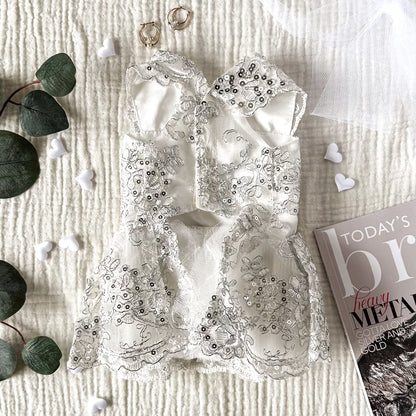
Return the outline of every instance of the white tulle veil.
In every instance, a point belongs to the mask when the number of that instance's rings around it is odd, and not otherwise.
[[[312,73],[313,88],[319,90],[319,94],[311,109],[311,114],[359,125],[378,130],[386,130],[396,123],[405,120],[414,120],[416,105],[416,3],[408,0],[361,0],[325,1],[317,7],[301,12],[276,0],[260,0],[284,29],[293,35],[315,43],[319,52],[314,58]]]

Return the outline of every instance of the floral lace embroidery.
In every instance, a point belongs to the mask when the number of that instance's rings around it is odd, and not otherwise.
[[[310,340],[310,353],[312,361],[319,358],[326,360],[330,360],[329,349],[329,335],[328,328],[324,311],[322,295],[318,278],[317,271],[312,258],[306,245],[300,234],[294,234],[289,240],[292,250],[292,256],[295,256],[297,260],[301,265],[304,271],[309,277],[309,289],[311,316],[310,323],[310,332],[312,336]]]
[[[303,265],[301,273],[282,279],[270,272],[261,255],[247,255],[255,250],[267,235],[267,213],[258,211],[253,207],[248,207],[225,239],[223,247],[224,255],[222,272],[223,276],[217,294],[213,295],[207,313],[200,326],[200,341],[204,353],[210,356],[218,355],[225,359],[243,357],[247,356],[252,366],[261,374],[265,373],[276,378],[284,376],[288,372],[293,375],[302,372],[308,359],[308,349],[312,348],[314,357],[328,359],[327,329],[322,333],[314,332],[319,328],[327,328],[322,309],[322,301],[320,293],[316,291],[317,276],[309,254],[302,239],[298,234],[286,241],[288,246],[297,248],[286,258],[294,258]],[[249,333],[257,333],[257,338],[267,334],[275,336],[274,349],[264,349],[261,355],[251,349],[255,339]],[[244,288],[239,287],[237,280],[227,280],[231,270],[239,267],[239,280],[245,283]],[[238,253],[245,253],[244,257],[238,262]],[[310,297],[314,300],[310,304]]]
[[[88,316],[78,322],[75,332],[75,340],[70,359],[77,365],[90,366],[95,365],[99,355],[105,351],[107,342],[113,342],[111,332],[105,329],[112,326],[113,328],[131,326],[135,328],[134,339],[130,342],[119,342],[117,355],[120,362],[138,361],[135,365],[140,369],[145,363],[154,364],[160,361],[166,355],[183,349],[185,340],[174,323],[170,312],[176,295],[175,289],[164,284],[158,266],[145,263],[139,268],[132,268],[126,264],[121,264],[120,258],[111,249],[97,267],[98,286],[91,281],[87,282],[87,296],[84,301],[88,308],[82,312]],[[102,304],[107,306],[103,309],[90,301],[96,297]],[[101,314],[89,315],[95,311]]]
[[[201,207],[229,216],[235,214],[242,206],[260,201],[263,206],[266,200],[273,206],[273,218],[279,227],[283,226],[279,220],[279,215],[285,213],[298,214],[300,187],[300,159],[295,157],[289,152],[280,147],[271,148],[265,147],[256,152],[253,156],[249,156],[250,143],[237,130],[226,130],[221,138],[225,142],[244,143],[240,152],[240,162],[218,165],[215,158],[211,156],[206,148],[200,147],[197,157],[197,168],[201,174],[197,177],[198,185],[198,199]]]
[[[121,187],[122,204],[121,209],[121,217],[125,220],[129,219],[132,232],[137,224],[144,225],[148,223],[161,222],[167,217],[178,214],[180,209],[173,204],[173,198],[169,193],[170,177],[174,176],[177,168],[183,165],[183,161],[179,153],[178,145],[158,149],[150,143],[143,144],[142,142],[132,141],[129,148],[124,151],[121,157],[122,182]]]

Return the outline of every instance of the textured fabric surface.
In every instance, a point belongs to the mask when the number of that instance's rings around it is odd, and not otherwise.
[[[105,368],[96,368],[76,377],[65,369],[72,338],[74,319],[79,308],[86,277],[92,273],[119,224],[119,139],[127,129],[124,80],[126,66],[149,58],[154,51],[143,48],[137,39],[140,23],[153,20],[162,21],[161,41],[158,46],[192,58],[211,81],[245,55],[258,52],[277,64],[300,86],[309,91],[310,62],[317,49],[285,34],[258,2],[251,0],[197,1],[185,0],[182,4],[194,10],[191,26],[182,32],[170,32],[165,20],[168,10],[178,4],[172,0],[55,1],[49,0],[28,1],[2,0],[0,10],[1,93],[3,97],[34,77],[35,70],[49,55],[66,51],[73,59],[77,68],[77,85],[73,93],[59,100],[66,110],[70,121],[70,129],[47,138],[30,139],[40,153],[41,177],[30,191],[14,199],[0,201],[0,257],[16,266],[29,283],[26,306],[8,321],[19,327],[28,339],[38,335],[50,335],[60,345],[64,356],[59,370],[53,376],[41,376],[31,372],[20,360],[16,374],[10,379],[0,383],[0,415],[85,415],[88,396],[92,395],[106,398],[110,405],[103,415],[314,415],[367,415],[364,398],[312,233],[314,228],[366,213],[415,198],[416,164],[415,126],[399,119],[396,130],[384,135],[306,115],[299,127],[303,173],[299,229],[307,241],[321,276],[332,344],[332,363],[315,365],[302,376],[281,381],[269,381],[257,384],[224,374],[201,375],[190,372],[174,374],[168,381],[145,384],[119,379]],[[58,241],[60,237],[75,232],[81,242],[81,250],[76,253],[55,247],[48,261],[43,263],[35,259],[33,245],[44,240]],[[94,192],[81,191],[74,178],[86,168],[92,168],[96,174]],[[337,171],[356,178],[358,183],[354,189],[338,194],[333,179]],[[345,159],[340,166],[322,160],[326,147],[332,141],[337,141]],[[53,137],[60,137],[70,153],[56,160],[47,158],[46,153]],[[116,40],[117,56],[105,59],[98,58],[97,50],[108,35]],[[20,131],[16,109],[11,105],[1,119],[1,128]],[[0,329],[0,336],[20,349],[18,336],[6,327]],[[308,2],[294,0],[287,5],[294,10],[307,7]]]

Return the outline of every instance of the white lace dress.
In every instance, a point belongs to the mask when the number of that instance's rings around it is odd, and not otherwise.
[[[145,381],[168,377],[173,369],[192,368],[202,372],[227,371],[255,381],[301,374],[313,360],[328,358],[328,333],[316,271],[302,237],[296,232],[300,186],[299,141],[293,135],[304,111],[306,96],[281,70],[260,56],[245,58],[210,85],[192,62],[171,52],[157,51],[150,61],[127,69],[127,89],[132,130],[124,139],[121,151],[121,226],[93,276],[87,279],[81,315],[77,321],[68,366],[74,372],[102,364],[124,377]]]

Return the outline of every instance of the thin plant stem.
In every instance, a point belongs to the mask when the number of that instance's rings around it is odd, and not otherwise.
[[[39,84],[40,82],[40,80],[36,79],[36,80],[30,83],[24,85],[13,92],[4,103],[0,111],[0,118],[3,113],[8,103],[11,102],[16,105],[21,105],[16,103],[11,101],[11,100],[15,94],[16,94],[23,89],[33,85]]]
[[[11,325],[3,321],[1,321],[1,323],[15,330],[20,336],[24,345],[26,345],[26,342],[22,334],[18,329]]]

